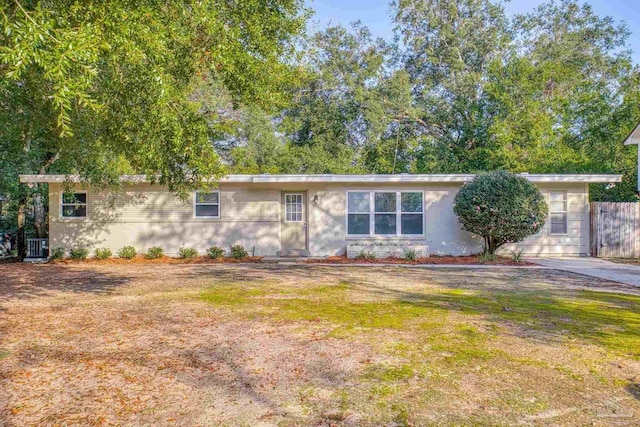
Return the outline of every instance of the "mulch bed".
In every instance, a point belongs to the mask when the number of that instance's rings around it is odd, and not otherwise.
[[[129,260],[122,258],[118,258],[114,257],[101,260],[93,258],[89,258],[85,260],[67,259],[51,261],[52,263],[67,264],[84,263],[88,264],[105,265],[132,264],[217,264],[228,263],[232,264],[239,263],[260,263],[263,257],[248,257],[237,259],[224,257],[213,259],[206,256],[200,256],[189,259],[174,258],[166,256],[156,259],[148,259],[140,255]]]
[[[314,259],[307,261],[310,263],[350,264],[404,264],[427,265],[431,264],[450,265],[503,265],[512,266],[533,265],[535,264],[526,261],[516,262],[511,259],[502,257],[497,257],[495,261],[483,261],[480,256],[438,256],[434,256],[419,258],[414,261],[407,260],[402,258],[361,259],[351,259],[344,256],[337,256],[327,257],[323,259]]]

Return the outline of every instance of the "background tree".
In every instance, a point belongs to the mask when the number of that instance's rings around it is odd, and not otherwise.
[[[479,174],[474,180],[464,185],[457,194],[454,201],[454,211],[465,230],[483,237],[485,254],[494,255],[495,251],[505,244],[518,242],[529,236],[538,232],[544,225],[548,211],[546,203],[543,196],[534,184],[525,178],[503,171]]]
[[[239,105],[253,105],[266,108],[282,106],[286,98],[286,89],[295,79],[296,71],[287,59],[293,52],[295,37],[304,27],[306,15],[300,0],[249,1],[163,2],[140,0],[131,2],[73,1],[39,2],[35,1],[1,0],[0,5],[1,20],[0,45],[0,106],[3,124],[0,130],[0,164],[15,163],[3,171],[0,192],[11,191],[18,173],[58,172],[79,174],[85,181],[98,185],[116,185],[122,172],[142,173],[182,195],[199,185],[203,179],[217,178],[226,172],[211,142],[224,137],[234,118],[228,113]],[[209,108],[219,96],[229,99],[228,105],[215,109]],[[27,197],[13,197],[24,212]]]

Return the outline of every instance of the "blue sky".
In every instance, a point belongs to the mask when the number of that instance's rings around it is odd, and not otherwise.
[[[307,0],[307,5],[312,8],[315,12],[311,25],[318,25],[320,28],[330,22],[346,25],[355,20],[360,20],[371,30],[374,35],[390,39],[392,35],[392,26],[390,16],[389,0]],[[624,21],[627,25],[631,32],[628,42],[633,52],[633,59],[636,64],[640,64],[640,0],[591,0],[587,1],[599,16],[610,16],[619,22]],[[531,11],[538,5],[544,2],[541,0],[514,0],[504,5],[508,14],[525,13]]]

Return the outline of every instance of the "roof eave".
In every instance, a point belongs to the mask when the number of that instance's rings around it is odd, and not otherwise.
[[[240,183],[380,183],[462,183],[474,179],[475,174],[426,174],[368,175],[276,175],[263,174],[265,175],[228,175],[219,182]],[[622,175],[616,174],[525,174],[519,174],[533,182],[544,183],[605,183],[618,182],[622,181]],[[62,183],[66,182],[75,183],[83,182],[79,175],[20,175],[20,183]],[[150,182],[145,175],[123,175],[120,181],[124,183],[145,183]]]

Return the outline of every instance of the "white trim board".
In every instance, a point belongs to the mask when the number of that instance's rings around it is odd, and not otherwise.
[[[384,175],[336,175],[330,174],[312,175],[277,175],[264,174],[260,175],[229,175],[220,179],[219,182],[228,183],[427,183],[462,183],[470,181],[474,178],[476,174],[406,174]],[[607,183],[620,182],[623,176],[619,174],[528,174],[524,173],[520,175],[535,183]],[[21,183],[77,183],[84,182],[80,176],[76,175],[19,175]],[[121,182],[134,184],[151,182],[145,175],[121,175]]]

